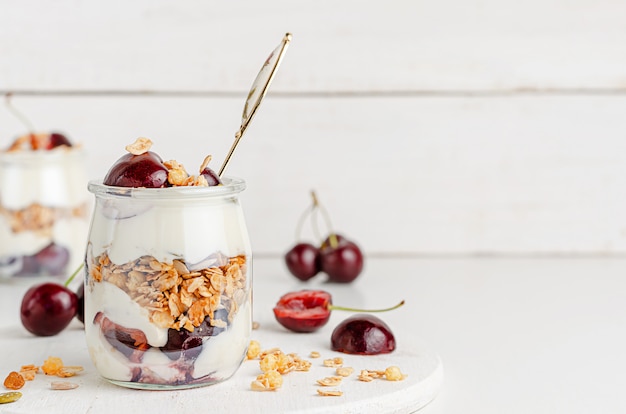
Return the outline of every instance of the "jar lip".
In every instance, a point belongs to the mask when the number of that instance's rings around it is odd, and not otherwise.
[[[130,197],[140,199],[188,199],[201,198],[222,197],[239,193],[246,188],[246,184],[243,179],[235,177],[225,177],[221,179],[223,184],[218,186],[210,186],[206,187],[196,186],[179,186],[163,188],[139,188],[111,186],[103,184],[103,179],[91,180],[88,184],[88,190],[96,195],[103,195],[123,197]]]
[[[58,147],[51,150],[25,150],[8,152],[0,149],[0,160],[4,162],[12,162],[16,161],[25,162],[40,162],[43,160],[62,160],[68,157],[77,157],[85,155],[82,147],[76,146],[71,147]]]

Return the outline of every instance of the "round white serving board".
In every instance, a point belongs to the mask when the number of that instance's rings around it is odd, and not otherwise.
[[[394,414],[415,412],[427,404],[436,396],[443,379],[443,370],[440,358],[418,339],[396,333],[397,349],[391,354],[372,356],[358,356],[330,351],[328,330],[311,334],[297,334],[286,331],[273,320],[253,332],[252,338],[260,342],[262,349],[278,347],[286,353],[295,353],[313,362],[309,372],[292,372],[285,375],[282,388],[273,392],[256,392],[251,390],[250,384],[260,372],[258,360],[246,361],[230,380],[211,386],[188,390],[168,391],[146,391],[126,389],[111,384],[99,377],[89,359],[85,344],[81,325],[75,321],[69,329],[54,337],[38,338],[27,333],[18,325],[0,327],[0,335],[11,340],[4,340],[3,360],[0,365],[5,376],[11,370],[19,370],[20,366],[33,363],[39,365],[49,356],[60,356],[66,365],[84,365],[84,373],[67,380],[80,384],[76,390],[52,391],[49,382],[60,379],[40,374],[22,389],[23,397],[17,402],[0,406],[0,413],[42,413],[87,412],[91,414],[123,412],[141,413],[240,412],[268,413],[359,413]],[[323,359],[338,357],[344,358],[344,366],[354,367],[355,373],[343,380],[340,386],[331,388],[341,390],[344,395],[337,397],[322,397],[317,394],[317,379],[335,375],[335,369],[323,366]],[[402,381],[395,382],[379,379],[367,383],[356,379],[361,369],[383,370],[390,365],[397,365],[408,377]],[[322,357],[315,359],[309,358],[310,351],[318,351]]]

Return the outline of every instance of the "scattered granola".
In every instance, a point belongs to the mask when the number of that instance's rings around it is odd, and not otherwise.
[[[319,352],[315,351],[311,351],[310,356],[309,354],[310,358],[318,358],[322,355]]]
[[[74,389],[78,387],[78,384],[70,382],[58,381],[52,381],[50,384],[51,389],[54,390],[67,390]]]
[[[408,375],[402,373],[399,367],[395,366],[391,366],[387,368],[386,369],[384,373],[386,379],[390,381],[397,381],[404,380],[407,376]]]
[[[42,371],[47,375],[56,375],[62,369],[64,365],[62,359],[58,357],[52,357],[52,356],[45,360],[43,365],[41,367]]]
[[[283,383],[283,379],[281,374],[275,370],[271,370],[261,374],[256,377],[256,380],[251,383],[251,389],[255,391],[273,391],[281,387]]]
[[[317,391],[318,395],[323,396],[342,396],[343,394],[343,392],[339,390],[327,390],[317,389]]]
[[[251,340],[247,351],[247,360],[254,359],[259,356],[261,350],[259,342],[255,340]]]
[[[317,380],[317,383],[322,386],[337,386],[341,384],[343,378],[340,376],[333,376],[329,377],[326,377],[322,379]]]
[[[347,377],[351,375],[354,371],[355,370],[351,367],[340,367],[336,368],[336,374],[339,376],[343,377]]]
[[[19,373],[15,371],[11,371],[8,375],[4,381],[4,384],[5,388],[12,390],[17,390],[21,389],[24,385],[25,384],[25,380],[23,376]]]
[[[327,367],[341,367],[343,364],[343,358],[339,357],[335,357],[337,358],[327,359],[326,359],[323,361],[323,365]]]
[[[260,328],[260,323],[256,321],[253,321],[252,324],[252,330],[256,330]]]
[[[33,364],[29,364],[31,365],[26,365],[22,366],[19,372],[24,378],[26,381],[30,381],[34,380],[36,374],[39,373],[39,367],[38,367]]]

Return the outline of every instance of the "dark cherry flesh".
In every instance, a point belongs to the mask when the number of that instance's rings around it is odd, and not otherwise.
[[[119,158],[109,170],[106,175],[103,182],[105,185],[136,188],[140,187],[151,188],[161,188],[167,186],[168,170],[163,164],[162,159],[154,152],[149,151],[139,155],[136,155],[128,153]]]
[[[379,318],[369,314],[357,314],[348,318],[339,324],[333,331],[331,337],[331,346],[332,350],[349,354],[370,355],[389,353],[395,350],[396,346],[395,338],[388,325]]]
[[[220,179],[216,173],[211,169],[209,167],[205,167],[201,172],[201,174],[206,180],[209,186],[217,186],[222,184],[221,180]]]
[[[274,314],[278,322],[286,328],[295,332],[312,332],[317,330],[326,324],[330,317],[331,296],[328,292],[316,290],[303,290],[296,292],[291,292],[284,295],[279,299],[276,305],[273,309]]]
[[[151,348],[144,333],[138,329],[124,327],[117,324],[108,319],[101,311],[95,317],[93,323],[100,325],[101,331],[104,337],[110,345],[123,354],[132,362],[139,363],[142,359],[145,351]]]
[[[316,275],[320,270],[320,254],[318,248],[309,243],[298,243],[285,254],[285,262],[289,272],[297,278],[303,281],[307,281]]]
[[[57,147],[62,146],[72,147],[72,145],[68,138],[64,135],[56,132],[54,132],[49,135],[49,139],[47,149],[52,149]]]
[[[360,274],[363,268],[363,256],[359,247],[354,243],[341,236],[337,236],[336,244],[331,241],[325,242],[320,250],[320,262],[321,270],[329,276],[329,281],[340,283],[349,283],[356,279]]]
[[[76,317],[80,322],[84,324],[84,285],[82,282],[77,289],[76,293],[77,299],[77,306]]]
[[[205,318],[201,325],[190,332],[183,328],[179,330],[171,329],[168,330],[168,341],[163,347],[159,348],[166,356],[172,360],[177,360],[181,357],[187,360],[195,360],[201,352],[203,343],[203,337],[208,337],[217,335],[226,329],[224,328],[210,326],[210,318]],[[224,309],[219,309],[214,312],[214,319],[220,319],[228,324],[228,312]]]
[[[70,254],[69,250],[64,247],[54,243],[51,243],[36,254],[35,259],[40,269],[49,274],[55,276],[63,274],[66,270],[67,265],[69,261]]]
[[[27,291],[22,300],[20,311],[21,321],[24,327],[30,332],[38,336],[50,336],[55,335],[67,327],[76,314],[77,308],[77,298],[75,293],[61,285],[53,283],[43,283],[32,287]]]

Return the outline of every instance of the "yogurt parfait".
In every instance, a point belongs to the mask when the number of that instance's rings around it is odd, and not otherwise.
[[[19,137],[7,148],[0,151],[0,278],[35,276],[64,276],[83,261],[88,224],[88,193],[85,188],[87,181],[85,174],[83,153],[80,147],[74,146],[64,135],[57,133],[33,133]]]
[[[152,142],[147,139],[140,139],[126,148],[128,152],[113,165],[103,180],[89,182],[89,188],[96,200],[86,251],[85,308],[85,327],[87,344],[92,361],[101,375],[115,384],[133,388],[157,389],[188,388],[212,384],[232,377],[245,357],[251,330],[251,249],[239,197],[246,184],[235,177],[220,179],[207,165],[209,156],[196,175],[191,175],[176,161],[164,161],[150,149]]]

